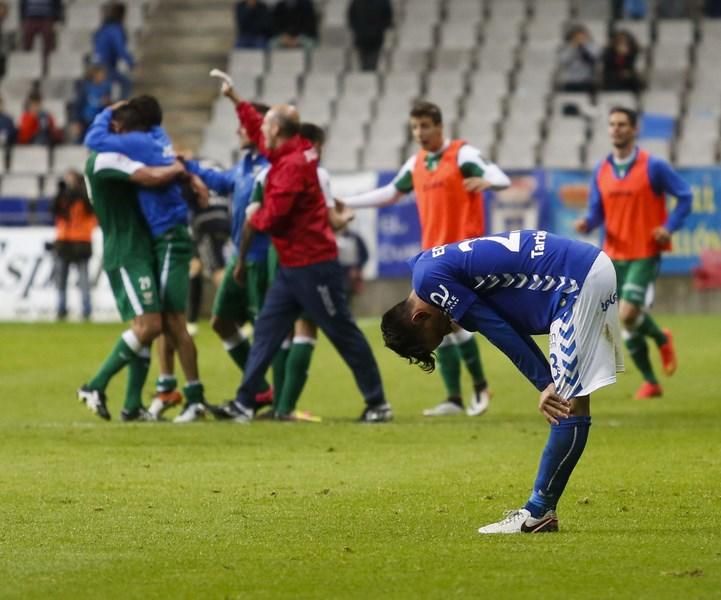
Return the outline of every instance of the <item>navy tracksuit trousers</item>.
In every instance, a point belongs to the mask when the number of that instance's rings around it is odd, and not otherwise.
[[[245,367],[243,380],[237,392],[236,400],[248,408],[253,407],[255,394],[274,356],[292,329],[295,321],[303,311],[328,337],[351,370],[367,405],[374,406],[385,402],[384,391],[378,367],[369,345],[350,313],[343,284],[343,273],[337,259],[302,267],[281,267],[267,294],[254,326],[254,338]]]

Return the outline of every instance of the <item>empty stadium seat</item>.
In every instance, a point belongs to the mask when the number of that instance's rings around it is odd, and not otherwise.
[[[43,175],[49,171],[50,159],[49,150],[46,146],[35,145],[31,146],[15,146],[11,154],[10,165],[9,172],[15,174],[24,174]]]
[[[28,175],[7,174],[2,177],[0,184],[0,196],[8,198],[16,198],[35,199],[40,196],[40,189],[38,176]]]

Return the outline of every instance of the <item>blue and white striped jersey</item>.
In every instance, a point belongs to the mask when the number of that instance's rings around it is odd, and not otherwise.
[[[570,309],[578,295],[588,273],[600,252],[598,248],[587,243],[566,239],[543,231],[522,230],[440,246],[424,252],[409,261],[413,269],[413,288],[421,299],[442,309],[455,321],[467,330],[480,332],[504,352],[539,389],[544,389],[552,380],[546,359],[530,336],[548,332],[552,322]]]

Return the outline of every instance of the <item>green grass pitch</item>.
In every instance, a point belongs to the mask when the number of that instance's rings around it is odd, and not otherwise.
[[[73,391],[92,373],[122,329],[120,325],[1,325],[0,502],[0,598],[529,598],[720,598],[721,586],[721,340],[718,316],[684,316],[659,319],[674,330],[681,366],[675,377],[663,380],[665,398],[641,403],[630,398],[641,380],[631,366],[617,385],[598,392],[592,400],[593,422],[588,446],[559,506],[560,534],[480,538],[475,530],[526,501],[548,428],[537,411],[537,394],[508,361],[483,339],[481,352],[494,395],[490,411],[481,418],[424,419],[419,412],[442,398],[440,377],[424,374],[382,349],[376,321],[364,325],[377,354],[397,419],[389,425],[370,426],[353,423],[363,406],[347,369],[325,339],[320,341],[301,406],[325,417],[323,424],[254,423],[248,426],[211,422],[187,425],[102,423],[75,400]],[[208,399],[216,403],[231,396],[240,377],[206,325],[197,338]],[[118,418],[125,375],[120,373],[109,390],[111,413]]]

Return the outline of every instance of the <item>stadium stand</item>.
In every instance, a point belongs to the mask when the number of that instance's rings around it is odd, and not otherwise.
[[[316,1],[321,17],[319,45],[306,57],[311,70],[302,68],[303,59],[286,51],[232,50],[228,68],[236,75],[251,72],[260,85],[242,83],[241,91],[254,99],[268,101],[297,101],[303,117],[328,127],[329,140],[325,161],[331,170],[394,169],[412,149],[404,118],[413,99],[424,97],[441,105],[449,132],[466,137],[507,169],[541,166],[588,168],[609,149],[604,124],[608,107],[618,103],[639,107],[647,116],[649,138],[643,142],[680,165],[709,164],[718,161],[721,106],[718,79],[711,74],[721,51],[721,28],[716,20],[694,17],[662,19],[656,2],[650,2],[646,19],[611,21],[610,3],[593,0],[399,0],[395,1],[395,28],[387,37],[377,74],[359,73],[345,28],[345,0]],[[639,98],[629,93],[599,91],[595,98],[555,91],[558,51],[565,29],[573,23],[583,23],[601,48],[613,29],[629,30],[641,48],[636,67],[647,86]],[[235,138],[222,132],[228,114],[222,101],[217,101],[200,152],[228,162],[235,152]],[[278,61],[292,65],[292,78],[282,83],[276,79]],[[670,125],[666,137],[658,138],[662,121]]]
[[[377,72],[360,72],[346,22],[347,0],[316,0],[320,37],[314,50],[230,50],[226,64],[242,96],[265,102],[296,102],[304,118],[324,126],[329,134],[324,160],[331,171],[396,169],[413,149],[405,119],[413,99],[424,97],[441,105],[448,133],[466,138],[506,169],[535,167],[588,168],[607,152],[606,112],[614,104],[632,105],[644,111],[644,146],[682,166],[715,164],[720,159],[721,81],[716,75],[721,48],[721,22],[693,10],[688,18],[663,18],[662,0],[649,0],[645,19],[612,21],[610,2],[595,0],[394,0],[395,27],[387,33]],[[50,55],[45,73],[39,48],[30,52],[10,51],[0,89],[6,111],[17,119],[29,90],[37,84],[60,127],[70,123],[69,108],[90,53],[92,32],[99,25],[101,0],[68,0],[64,25],[58,30],[56,51]],[[638,97],[628,92],[599,90],[595,97],[556,91],[557,55],[565,31],[573,23],[583,23],[601,48],[611,31],[623,29],[632,33],[641,48],[636,67],[646,87]],[[19,191],[18,182],[29,182],[24,198],[42,197],[54,190],[54,177],[82,158],[83,149],[64,144],[51,149],[32,148],[39,156],[29,160],[24,148],[8,148],[1,175],[12,179],[0,189]],[[213,104],[198,153],[228,166],[238,154],[234,113],[226,101],[219,99]],[[126,20],[131,47],[136,46],[146,16],[161,0],[130,0]],[[17,11],[13,8],[4,29],[11,38],[18,35]]]
[[[0,95],[3,99],[5,110],[17,123],[29,92],[36,88],[43,96],[43,106],[54,118],[56,126],[65,130],[65,142],[75,142],[75,134],[70,125],[73,119],[73,103],[79,83],[92,59],[92,34],[100,25],[104,0],[66,0],[64,22],[56,32],[56,48],[49,56],[45,69],[39,43],[36,39],[34,50],[27,52],[20,50],[18,2],[8,2],[10,11],[3,25],[4,40],[11,50],[7,55],[5,72],[0,82]],[[82,168],[87,153],[81,145],[69,143],[51,147],[40,145],[17,145],[5,148],[0,157],[0,224],[50,224],[47,198],[54,196],[57,186],[57,178],[67,168]],[[130,47],[134,48],[142,31],[145,18],[159,0],[126,0],[127,13],[125,21]],[[19,203],[26,203],[24,210],[19,210]]]

